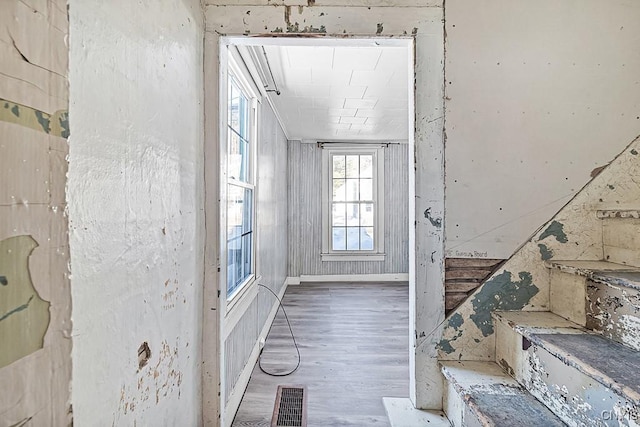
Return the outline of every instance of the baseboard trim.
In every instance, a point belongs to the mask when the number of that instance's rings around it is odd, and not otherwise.
[[[233,421],[249,382],[252,372],[260,354],[261,349],[277,313],[279,306],[278,301],[274,299],[274,304],[255,344],[249,358],[238,379],[225,407],[225,414],[224,421],[225,427],[230,427]],[[287,277],[284,282],[282,288],[278,294],[278,298],[282,299],[292,278]]]
[[[337,275],[302,275],[299,277],[290,279],[297,279],[297,284],[305,282],[316,282],[320,283],[333,282],[408,282],[409,278],[408,273],[391,273],[389,274],[359,274]]]

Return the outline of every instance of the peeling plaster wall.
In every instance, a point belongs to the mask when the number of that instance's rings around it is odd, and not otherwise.
[[[604,256],[602,240],[603,234],[602,220],[597,218],[596,211],[603,210],[629,209],[640,205],[640,177],[640,138],[637,138],[582,190],[528,241],[468,299],[447,318],[443,337],[440,343],[440,358],[446,360],[493,360],[495,356],[495,336],[491,312],[497,310],[515,310],[550,311],[550,270],[543,265],[545,260],[602,260]],[[562,310],[563,304],[574,304],[572,297],[565,301],[554,301],[557,310]]]
[[[65,189],[67,166],[68,109],[67,46],[68,23],[65,1],[44,0],[40,1],[23,0],[0,2],[0,133],[0,219],[0,344],[0,384],[4,385],[0,398],[0,426],[29,425],[67,426],[71,423],[70,389],[71,373],[71,295],[68,270],[69,244],[65,211]]]
[[[592,170],[604,165],[640,133],[640,27],[636,24],[640,18],[640,3],[628,0],[536,1],[487,0],[474,2],[451,0],[446,2],[446,134],[446,183],[447,257],[468,257],[508,258],[527,237],[565,204],[589,181]]]
[[[70,21],[70,102],[71,132],[67,194],[70,229],[71,263],[74,308],[73,393],[74,425],[197,425],[201,423],[201,384],[200,371],[202,342],[203,242],[203,13],[198,0],[133,2],[126,0],[103,2],[99,1],[71,0],[69,5]],[[148,361],[139,362],[139,349],[145,342],[149,348]]]
[[[293,277],[304,275],[341,275],[364,274],[408,273],[408,228],[409,224],[407,195],[408,191],[408,144],[390,145],[385,148],[385,169],[384,184],[385,192],[384,245],[386,257],[384,261],[342,262],[323,262],[321,258],[322,246],[322,184],[321,175],[322,149],[315,144],[289,141],[289,204],[291,208],[289,214],[290,243],[289,248],[289,275]]]

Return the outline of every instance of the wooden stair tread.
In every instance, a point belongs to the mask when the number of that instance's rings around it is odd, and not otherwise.
[[[640,290],[640,268],[627,265],[614,263],[606,261],[570,261],[554,260],[545,262],[547,267],[558,269],[564,272],[583,276],[597,282]]]
[[[623,345],[603,337],[561,317],[549,312],[493,312],[494,320],[505,322],[512,328],[535,344],[549,352],[569,366],[573,367],[601,384],[612,389],[633,401],[640,403],[640,353]]]
[[[566,425],[547,408],[522,387],[512,378],[505,374],[495,362],[462,362],[441,362],[443,374],[461,396],[483,425],[502,427],[530,426],[534,425],[554,427]]]

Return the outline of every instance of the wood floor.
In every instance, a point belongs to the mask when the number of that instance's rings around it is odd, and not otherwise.
[[[232,426],[269,426],[278,385],[303,385],[307,387],[308,407],[308,425],[320,427],[341,426],[389,426],[381,397],[409,397],[408,341],[408,287],[407,283],[377,284],[332,283],[328,284],[307,284],[289,287],[283,300],[301,355],[301,365],[294,374],[284,377],[273,377],[263,374],[256,364],[248,387]],[[262,356],[262,367],[269,372],[284,372],[296,366],[297,358],[284,317],[279,311],[267,340]]]

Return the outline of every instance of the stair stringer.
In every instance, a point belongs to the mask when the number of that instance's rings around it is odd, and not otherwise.
[[[440,360],[495,360],[495,336],[491,312],[499,310],[549,311],[550,272],[544,262],[552,259],[575,260],[602,260],[604,255],[602,225],[596,214],[598,210],[638,209],[640,205],[640,137],[637,137],[599,174],[589,182],[562,208],[510,257],[508,261],[488,278],[464,302],[448,315],[444,322],[442,336],[438,346],[438,356]]]

